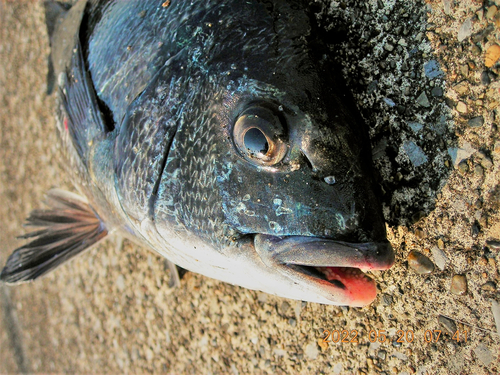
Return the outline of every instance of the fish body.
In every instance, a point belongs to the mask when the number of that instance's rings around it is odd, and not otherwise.
[[[312,13],[304,1],[238,1],[234,0],[210,1],[79,0],[71,9],[49,2],[46,7],[52,46],[51,59],[57,83],[57,127],[69,167],[86,202],[71,194],[55,191],[49,193],[50,210],[35,210],[27,221],[44,229],[25,236],[34,240],[13,252],[0,278],[10,283],[34,279],[59,265],[115,230],[150,248],[181,267],[223,281],[285,297],[328,304],[361,306],[370,303],[376,296],[376,284],[358,269],[388,269],[394,261],[393,251],[386,239],[385,224],[375,190],[368,133],[338,70],[330,58]]]

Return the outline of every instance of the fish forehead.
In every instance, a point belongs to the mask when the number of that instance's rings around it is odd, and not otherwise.
[[[272,21],[269,17],[258,22],[253,21],[243,25],[227,21],[201,24],[210,32],[204,34],[203,30],[191,28],[193,44],[186,43],[175,55],[183,33],[167,34],[178,42],[169,44],[174,49],[162,57],[169,60],[156,74],[164,77],[150,79],[151,72],[145,75],[128,79],[133,83],[122,88],[148,85],[137,99],[127,107],[124,113],[116,116],[124,118],[119,126],[119,133],[115,150],[115,168],[117,176],[117,187],[123,207],[139,226],[150,208],[150,199],[156,180],[160,174],[162,149],[170,143],[163,138],[173,127],[182,128],[176,132],[166,163],[167,186],[161,186],[159,193],[164,206],[174,199],[178,208],[161,208],[159,212],[176,212],[176,221],[189,222],[191,226],[220,239],[220,233],[212,228],[225,227],[221,223],[220,205],[221,197],[217,195],[215,187],[215,158],[235,151],[222,136],[224,146],[217,147],[225,128],[230,124],[206,120],[211,114],[206,107],[221,111],[216,101],[225,95],[236,78],[247,74],[277,81],[277,62],[285,56],[281,53],[267,54],[269,44],[277,39],[276,32],[271,29]],[[144,5],[131,1],[124,5],[113,3],[103,11],[103,17],[94,29],[96,34],[89,41],[89,57],[91,67],[95,65],[97,70],[94,80],[101,98],[112,108],[115,89],[120,82],[121,70],[106,80],[114,60],[101,69],[91,62],[102,56],[100,44],[106,45],[107,35],[99,36],[100,30],[131,13],[147,18],[149,14],[144,14]],[[221,10],[233,6],[234,2],[226,1],[213,6],[209,15],[207,10],[185,8],[181,19],[185,19],[187,14],[216,20]],[[156,7],[151,15],[155,22],[156,27],[163,30],[172,20],[158,13]],[[219,47],[215,40],[227,38],[223,36],[225,30],[232,30],[232,34],[227,43]],[[216,60],[234,46],[241,47],[223,62]],[[118,41],[112,45],[129,46],[126,38],[122,41],[117,33]],[[209,56],[200,56],[202,48],[212,50]],[[137,56],[132,53],[125,62],[137,60]],[[154,32],[148,29],[138,34],[148,36]],[[242,41],[236,37],[242,33],[249,39]],[[176,181],[183,181],[181,189],[174,186]],[[155,72],[157,68],[155,64],[149,64],[149,69]],[[135,66],[141,67],[146,64],[139,59]],[[228,95],[238,96],[238,88]],[[296,53],[297,59],[304,52],[299,49]],[[256,2],[251,6],[260,6],[267,15],[267,11]],[[134,84],[134,80],[143,80],[142,84]],[[179,23],[179,16],[170,15]],[[260,64],[252,65],[253,60],[258,60]],[[164,218],[160,215],[156,215],[159,222]],[[258,34],[259,43],[253,44]],[[239,9],[237,15],[246,14]],[[141,56],[151,58],[147,52]],[[272,51],[291,50],[284,48]],[[163,46],[156,53],[161,54]]]
[[[167,61],[182,50],[187,50],[189,62],[202,64],[211,59],[211,69],[220,71],[234,69],[252,68],[268,75],[278,70],[279,66],[293,61],[298,62],[303,50],[294,46],[309,30],[309,24],[302,10],[294,10],[285,1],[251,1],[241,2],[233,0],[194,2],[183,1],[173,2],[166,8],[155,2],[136,0],[95,2],[87,24],[88,65],[92,75],[97,94],[109,108],[117,125],[121,122],[129,105],[148,85],[153,77]],[[289,25],[286,18],[293,18],[294,28]],[[246,59],[246,66],[236,65]],[[264,55],[266,64],[261,68]],[[279,13],[279,20],[274,18]]]

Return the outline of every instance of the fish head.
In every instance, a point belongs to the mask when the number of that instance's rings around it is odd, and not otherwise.
[[[241,19],[239,25],[204,22],[187,46],[168,61],[128,110],[116,140],[114,166],[117,196],[129,224],[129,230],[140,236],[157,251],[184,268],[224,281],[288,298],[337,305],[364,306],[376,297],[376,285],[360,270],[381,270],[389,268],[394,260],[393,250],[386,238],[385,225],[374,182],[368,133],[337,68],[304,36],[311,32],[310,20],[299,11],[288,8],[280,12],[282,25],[265,11],[250,21]],[[295,21],[286,23],[286,15]]]

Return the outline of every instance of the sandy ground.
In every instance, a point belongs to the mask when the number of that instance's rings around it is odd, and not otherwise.
[[[440,374],[498,374],[500,339],[491,309],[493,301],[499,301],[499,246],[487,246],[486,241],[500,238],[499,204],[500,146],[498,134],[499,68],[485,68],[486,51],[499,40],[499,14],[495,16],[492,1],[417,1],[381,0],[358,3],[332,1],[330,9],[324,12],[323,23],[343,20],[357,26],[344,32],[348,41],[337,48],[346,74],[365,117],[371,123],[375,162],[381,176],[389,236],[397,254],[395,266],[389,271],[373,275],[379,285],[379,298],[366,308],[333,307],[287,300],[225,284],[188,272],[178,290],[170,290],[163,259],[126,241],[120,250],[111,239],[35,283],[11,287],[0,285],[0,373],[209,373]],[[38,1],[0,1],[0,264],[20,242],[14,237],[25,232],[21,225],[30,210],[39,207],[45,191],[52,187],[71,188],[71,179],[64,174],[56,143],[53,112],[54,98],[45,95],[48,47],[42,8]],[[433,272],[419,275],[410,266],[412,249],[422,253],[434,263]],[[468,288],[462,296],[450,292],[454,275],[465,276]],[[347,342],[322,342],[327,332],[347,330]],[[436,61],[439,67],[433,70],[426,63]]]

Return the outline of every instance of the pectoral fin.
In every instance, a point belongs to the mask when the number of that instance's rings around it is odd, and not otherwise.
[[[27,220],[26,226],[42,227],[41,229],[19,237],[32,240],[29,243],[15,250],[9,257],[5,266],[0,274],[0,280],[7,283],[15,283],[33,280],[56,268],[60,265],[93,245],[105,237],[108,232],[102,221],[90,206],[78,195],[54,188],[47,193],[47,202],[51,209],[33,210]]]

